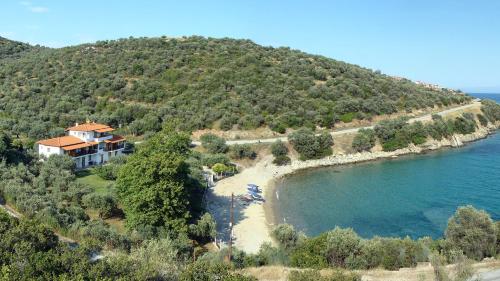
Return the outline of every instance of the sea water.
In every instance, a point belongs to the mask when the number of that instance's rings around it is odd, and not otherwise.
[[[351,227],[360,235],[367,238],[375,236],[409,236],[413,238],[428,236],[435,238],[442,236],[448,219],[455,211],[458,206],[471,205],[479,209],[483,209],[490,213],[493,219],[500,219],[500,134],[496,133],[487,138],[456,149],[446,149],[421,155],[403,156],[396,159],[384,160],[344,166],[337,166],[304,171],[290,176],[279,182],[276,190],[280,200],[275,200],[275,215],[277,222],[287,222],[309,235],[315,235],[332,229],[336,226]],[[500,102],[500,95],[489,95],[480,97],[494,99]]]

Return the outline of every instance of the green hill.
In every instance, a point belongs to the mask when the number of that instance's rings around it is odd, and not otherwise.
[[[363,119],[378,115],[429,107],[462,103],[470,97],[447,90],[430,89],[405,79],[397,79],[374,71],[321,56],[317,56],[286,48],[263,47],[248,40],[220,39],[192,37],[174,39],[163,37],[159,38],[134,38],[100,42],[56,49],[36,47],[4,39],[0,39],[0,129],[8,130],[15,134],[38,138],[60,134],[64,127],[87,118],[115,126],[121,125],[128,133],[141,134],[157,131],[165,120],[177,120],[180,127],[191,130],[214,127],[226,130],[235,127],[246,129],[268,126],[279,132],[288,127],[314,126],[331,127],[340,120],[349,121],[353,118]]]
[[[36,48],[28,44],[9,40],[0,36],[0,59],[9,58],[13,58],[18,57],[24,53],[28,51],[30,51]]]

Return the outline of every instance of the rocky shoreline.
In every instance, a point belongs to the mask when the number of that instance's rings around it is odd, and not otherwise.
[[[447,147],[459,147],[471,142],[485,138],[490,134],[495,132],[500,126],[496,125],[497,126],[479,127],[475,133],[465,135],[457,134],[447,139],[438,140],[430,139],[423,144],[418,146],[412,144],[406,148],[388,152],[383,151],[367,152],[361,152],[352,154],[334,155],[319,159],[303,161],[297,160],[293,161],[290,165],[282,168],[278,167],[279,172],[277,174],[275,178],[279,178],[294,172],[305,169],[321,167],[356,163],[388,158],[392,158],[409,154],[418,154]]]

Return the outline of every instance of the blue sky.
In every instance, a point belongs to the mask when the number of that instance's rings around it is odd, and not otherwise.
[[[266,46],[286,46],[379,70],[387,74],[407,77],[413,80],[420,80],[469,91],[500,92],[500,0],[455,0],[413,1],[409,0],[335,1],[254,0],[210,1],[129,1],[123,0],[48,1],[39,0],[27,1],[3,0],[0,6],[0,35],[11,39],[54,47],[59,47],[101,40],[127,37],[200,35],[214,37],[247,38]]]

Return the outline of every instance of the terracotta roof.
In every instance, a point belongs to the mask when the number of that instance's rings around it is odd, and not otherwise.
[[[96,131],[94,132],[102,133],[107,132],[114,131],[114,129],[110,127],[107,128],[99,129],[94,130]]]
[[[125,139],[124,137],[117,135],[112,135],[114,136],[110,139],[106,140],[104,140],[104,142],[109,143],[116,143],[122,141],[126,140]]]
[[[85,142],[76,137],[72,136],[62,136],[64,137],[60,137],[43,140],[38,141],[37,143],[42,145],[56,147],[60,147],[78,144],[80,143],[84,143]]]
[[[62,147],[62,149],[66,150],[67,151],[76,149],[81,148],[93,146],[99,144],[96,142],[89,142],[87,143],[83,143],[71,145]]]
[[[81,124],[71,127],[67,128],[66,131],[70,131],[68,130],[75,131],[93,131],[107,129],[109,128],[113,129],[107,125],[95,123],[93,122],[91,123],[85,123]]]

